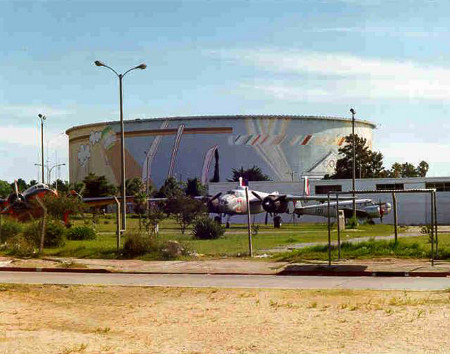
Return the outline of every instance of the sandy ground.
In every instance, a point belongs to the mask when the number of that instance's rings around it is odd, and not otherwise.
[[[448,352],[450,347],[450,292],[392,292],[370,291],[312,291],[144,288],[134,287],[0,285],[0,353],[7,353],[312,353],[385,353]]]

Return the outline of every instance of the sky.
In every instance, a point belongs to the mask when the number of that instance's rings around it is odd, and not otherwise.
[[[383,154],[386,168],[394,162],[417,163],[425,159],[430,165],[429,176],[450,176],[450,144],[447,139],[449,130],[450,70],[449,25],[450,1],[373,1],[367,0],[319,1],[213,1],[36,1],[2,1],[0,5],[1,48],[0,55],[0,179],[11,181],[17,178],[38,179],[40,156],[40,113],[45,115],[45,154],[49,166],[67,164],[53,170],[52,178],[68,179],[68,142],[64,130],[77,125],[119,119],[118,80],[111,71],[93,65],[99,59],[121,73],[141,63],[147,63],[148,69],[133,71],[124,78],[124,119],[196,115],[285,114],[351,117],[349,110],[353,106],[357,118],[368,120],[376,124],[373,149]]]

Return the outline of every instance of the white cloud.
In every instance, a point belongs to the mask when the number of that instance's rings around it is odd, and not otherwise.
[[[426,65],[409,61],[384,60],[359,57],[346,54],[290,51],[283,51],[268,49],[262,50],[242,50],[213,52],[214,55],[218,55],[225,59],[229,59],[258,67],[273,74],[284,73],[302,76],[297,79],[285,79],[282,84],[271,79],[257,84],[243,84],[249,87],[281,99],[300,99],[317,101],[328,100],[338,100],[343,98],[417,99],[437,100],[444,101],[449,100],[448,87],[450,87],[450,67]]]
[[[12,144],[25,146],[40,147],[41,142],[40,133],[40,129],[37,127],[30,128],[28,127],[17,127],[10,125],[6,126],[0,126],[0,144],[8,145]],[[66,135],[60,132],[56,132],[44,130],[44,145],[51,145],[51,148],[66,148],[68,143],[68,139]]]

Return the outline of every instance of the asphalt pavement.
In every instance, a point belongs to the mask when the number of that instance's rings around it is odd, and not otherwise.
[[[131,274],[109,273],[64,273],[14,272],[2,271],[0,275],[0,283],[31,284],[87,285],[145,286],[154,287],[192,287],[199,288],[203,287],[236,288],[296,289],[359,289],[382,290],[414,290],[418,291],[445,290],[450,289],[450,277],[434,277],[430,278],[420,277],[362,277],[340,276],[287,276],[265,275],[219,275],[197,274]]]

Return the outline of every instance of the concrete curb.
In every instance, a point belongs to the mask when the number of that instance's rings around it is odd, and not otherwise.
[[[284,270],[276,274],[282,276],[343,276],[366,277],[450,277],[450,272],[427,272],[415,271],[411,272],[403,271],[346,271],[324,270],[298,271],[292,270]]]
[[[450,277],[450,272],[437,272],[415,271],[411,272],[403,271],[341,271],[321,269],[317,270],[283,270],[277,273],[259,273],[237,272],[185,272],[139,271],[116,271],[100,268],[62,268],[20,267],[0,267],[0,272],[4,271],[15,272],[37,272],[60,273],[94,273],[122,274],[161,275],[190,275],[194,274],[201,275],[220,275],[225,276],[236,275],[253,276],[251,275],[266,276],[272,275],[283,276],[342,276],[365,277]]]

